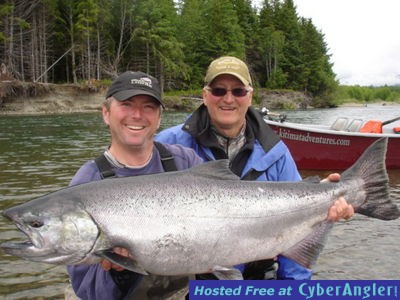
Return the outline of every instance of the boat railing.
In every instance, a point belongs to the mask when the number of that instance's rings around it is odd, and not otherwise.
[[[390,134],[399,134],[400,130],[400,126],[396,126],[392,128],[385,128],[385,125],[389,124],[396,121],[400,120],[400,116],[386,121],[374,121],[376,120],[365,121],[359,118],[351,119],[347,117],[338,117],[331,125],[313,124],[304,124],[298,123],[286,122],[287,115],[283,114],[270,112],[267,108],[263,107],[258,110],[265,120],[282,123],[285,123],[285,125],[294,125],[299,128],[310,128],[334,131],[338,131],[352,133],[371,133],[375,134],[379,133]],[[368,123],[374,123],[378,124],[380,129],[379,131],[375,130],[372,131],[367,128]]]

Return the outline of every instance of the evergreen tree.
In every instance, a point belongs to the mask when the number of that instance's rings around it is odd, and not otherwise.
[[[310,19],[301,18],[301,39],[300,43],[302,47],[302,51],[304,54],[304,62],[303,77],[299,82],[302,86],[302,90],[310,93],[314,96],[327,98],[328,95],[333,93],[337,87],[337,83],[335,79],[335,75],[332,70],[332,65],[329,61],[330,57],[327,53],[327,48],[323,38],[323,34],[319,33]]]
[[[197,87],[204,85],[204,75],[207,67],[212,60],[223,55],[233,55],[246,60],[245,49],[245,38],[234,4],[231,0],[187,0],[181,3],[181,18],[180,27],[186,29],[180,33],[180,40],[185,44],[185,61],[190,67],[190,86]],[[243,23],[245,25],[245,17]]]
[[[224,55],[232,55],[244,59],[245,57],[244,35],[239,24],[239,20],[231,0],[210,0],[206,2],[205,9],[206,26],[210,41],[209,44],[210,47],[205,54],[209,56],[209,62],[218,57]]]
[[[135,65],[144,64],[143,70],[158,77],[160,81],[163,90],[165,83],[170,83],[168,88],[173,88],[171,78],[185,78],[187,68],[183,60],[183,45],[177,40],[177,16],[173,0],[139,0],[137,8],[135,12],[135,25],[134,37],[142,46],[137,48],[143,52],[135,52],[138,54]],[[142,60],[138,63],[138,58]]]
[[[199,88],[202,84],[206,68],[213,59],[223,55],[234,55],[246,61],[251,71],[255,86],[301,90],[320,98],[329,98],[337,86],[324,37],[309,20],[298,17],[293,0],[265,0],[259,13],[252,7],[251,0],[144,0],[5,0],[0,6],[0,60],[16,78],[28,80],[71,82],[77,83],[82,80],[109,78],[129,69],[145,71],[159,78],[163,89]]]
[[[204,79],[205,69],[209,62],[209,58],[207,55],[207,49],[211,47],[212,39],[208,31],[207,32],[205,7],[206,1],[204,0],[187,0],[180,2],[180,13],[178,23],[178,37],[180,41],[184,46],[183,50],[184,54],[185,63],[189,66],[188,71],[188,79],[187,87],[192,88],[197,88],[203,84]]]
[[[284,0],[282,4],[276,12],[275,25],[276,29],[283,32],[285,37],[284,41],[282,61],[280,63],[281,68],[286,79],[285,88],[297,90],[302,86],[298,83],[301,82],[303,76],[304,60],[302,50],[300,44],[300,31],[298,17],[292,0]]]
[[[253,84],[257,85],[258,80],[256,74],[253,70],[257,67],[258,63],[260,60],[259,52],[257,51],[260,39],[259,32],[259,25],[257,13],[256,9],[252,7],[252,0],[232,0],[234,8],[238,17],[238,23],[244,35],[245,57],[254,81]]]
[[[259,38],[260,36],[259,47],[260,59],[257,67],[257,71],[261,85],[270,88],[278,88],[286,86],[287,79],[282,68],[282,63],[284,56],[283,50],[285,43],[285,36],[284,31],[277,29],[277,23],[276,19],[279,11],[281,8],[281,3],[276,0],[273,1],[265,0],[260,12],[259,23]]]

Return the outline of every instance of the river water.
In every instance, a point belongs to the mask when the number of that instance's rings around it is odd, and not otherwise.
[[[83,163],[99,155],[108,144],[109,134],[99,114],[70,114],[64,115],[30,116],[0,116],[0,210],[10,207],[47,193],[67,186],[72,176]],[[400,220],[385,222],[356,215],[351,221],[337,223],[329,237],[328,242],[314,269],[314,279],[400,279],[400,263],[396,258],[400,244]],[[30,262],[0,252],[0,299],[62,299],[68,278],[64,267]],[[389,120],[400,115],[399,107],[379,106],[344,108],[324,110],[283,111],[292,122],[331,124],[339,115],[355,118]],[[21,235],[11,223],[0,216],[0,243],[11,239],[21,240]],[[391,170],[389,174],[392,198],[400,205],[400,170]],[[162,128],[182,122],[186,113],[164,113],[163,117]],[[315,175],[325,176],[327,173],[301,171],[304,176]]]

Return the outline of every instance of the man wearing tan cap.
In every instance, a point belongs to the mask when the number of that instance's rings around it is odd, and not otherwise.
[[[205,85],[203,89],[203,103],[184,123],[162,131],[156,136],[156,140],[171,144],[179,144],[194,149],[204,161],[223,159],[230,159],[231,170],[243,180],[276,181],[299,181],[301,178],[294,161],[287,147],[267,124],[263,120],[262,116],[251,106],[253,93],[252,81],[247,65],[240,59],[230,56],[225,56],[212,61],[208,68],[205,78]],[[245,279],[311,279],[312,272],[284,256],[279,256],[275,259],[268,260],[235,266],[242,271]],[[329,219],[333,221],[351,217],[354,213],[353,207],[346,202],[344,198],[339,198],[327,213]],[[198,276],[198,279],[212,279],[212,274]],[[338,181],[337,174],[332,174],[329,178],[333,181]]]

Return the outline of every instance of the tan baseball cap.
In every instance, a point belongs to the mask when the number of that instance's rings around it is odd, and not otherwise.
[[[208,68],[205,78],[205,83],[208,84],[214,80],[218,76],[224,74],[228,74],[232,75],[236,77],[245,85],[252,85],[251,77],[247,65],[243,61],[235,57],[229,56],[223,56],[212,61]]]

